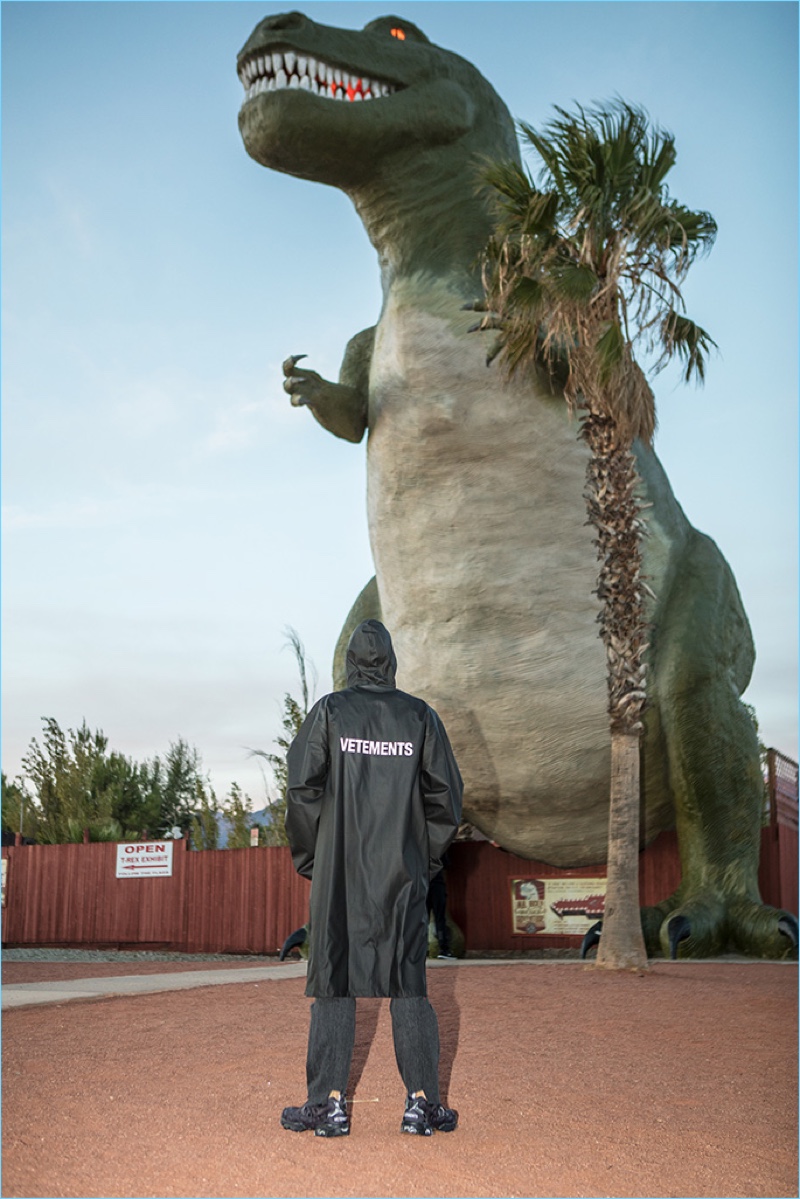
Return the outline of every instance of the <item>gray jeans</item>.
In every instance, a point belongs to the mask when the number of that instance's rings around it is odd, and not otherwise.
[[[312,1005],[308,1044],[307,1067],[308,1102],[323,1104],[332,1090],[346,1092],[355,1038],[356,999],[348,997],[336,998],[317,998]],[[408,1094],[423,1090],[429,1101],[438,1104],[440,1100],[438,1075],[439,1059],[438,1017],[426,997],[392,998],[390,1005],[395,1053],[398,1068]]]

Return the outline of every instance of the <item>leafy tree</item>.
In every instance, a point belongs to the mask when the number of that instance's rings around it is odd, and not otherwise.
[[[190,820],[189,832],[192,848],[199,850],[216,849],[218,845],[219,829],[217,818],[216,798],[213,789],[198,777],[195,782],[195,808]]]
[[[541,133],[522,122],[520,132],[542,162],[537,185],[516,161],[488,164],[483,174],[496,214],[496,230],[483,255],[487,313],[480,327],[500,330],[492,356],[499,353],[509,373],[546,367],[563,388],[568,407],[579,415],[579,436],[590,449],[584,494],[600,561],[597,594],[601,602],[600,633],[606,648],[612,761],[606,911],[596,965],[617,968],[647,965],[638,898],[640,736],[646,699],[647,584],[642,575],[641,539],[646,529],[633,445],[637,437],[649,444],[655,427],[655,397],[633,353],[656,354],[652,372],[678,357],[686,380],[703,381],[706,359],[714,343],[707,332],[687,317],[680,286],[695,258],[713,245],[717,227],[709,213],[692,211],[670,198],[665,180],[676,159],[674,137],[659,128],[650,129],[645,111],[617,99],[605,107],[568,112],[560,107]]]
[[[278,753],[255,750],[250,752],[267,761],[273,770],[278,798],[270,803],[271,825],[263,831],[265,845],[287,845],[288,841],[285,831],[286,795],[288,780],[286,757],[289,748],[307,715],[313,700],[313,694],[309,688],[309,671],[316,687],[316,671],[313,664],[308,663],[304,646],[296,630],[290,627],[286,630],[287,644],[295,656],[300,680],[301,700],[297,700],[288,692],[284,694],[282,724],[283,733],[276,738]]]
[[[91,732],[85,721],[78,730],[63,730],[54,718],[45,718],[41,743],[34,737],[23,760],[23,773],[31,789],[24,814],[26,834],[46,843],[79,842],[88,827],[90,840],[136,840],[146,835],[164,835],[177,825],[186,836],[194,831],[194,845],[208,848],[216,844],[216,821],[211,818],[216,805],[209,781],[203,777],[200,754],[181,738],[171,744],[163,761],[158,757],[138,763],[108,748],[108,740],[102,731]],[[22,783],[3,781],[3,819],[16,822],[17,832],[21,796],[26,794]]]
[[[36,839],[38,828],[38,811],[20,779],[10,780],[2,772],[2,828],[4,833],[22,833],[23,838]]]
[[[150,763],[136,763],[115,750],[97,760],[94,770],[94,778],[97,788],[110,796],[111,814],[120,831],[119,839],[135,840],[158,828],[160,822],[161,796],[158,789],[153,787],[151,779],[152,768]]]
[[[154,776],[153,781],[160,793],[160,817],[162,824],[162,832],[167,832],[173,827],[180,827],[185,836],[189,833],[199,803],[202,811],[203,799],[201,793],[205,785],[202,775],[202,766],[199,752],[180,737],[170,744],[163,767],[157,758],[153,765]]]
[[[250,846],[250,831],[252,823],[252,814],[248,797],[243,793],[239,785],[234,782],[222,806],[222,813],[230,825],[225,848],[244,848]]]
[[[24,773],[31,784],[38,813],[38,839],[46,843],[77,842],[82,840],[84,829],[88,828],[91,840],[117,840],[121,835],[122,830],[113,813],[114,789],[103,769],[108,741],[102,731],[91,732],[85,721],[78,730],[63,731],[55,719],[45,717],[42,746],[34,737],[22,762]]]

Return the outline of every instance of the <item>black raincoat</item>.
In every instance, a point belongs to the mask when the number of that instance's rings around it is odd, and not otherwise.
[[[305,994],[318,997],[355,996],[409,997],[426,995],[427,914],[426,899],[429,879],[440,867],[441,858],[455,836],[461,816],[462,780],[445,730],[433,708],[395,687],[396,661],[389,633],[379,621],[364,621],[352,635],[346,656],[348,688],[321,698],[309,713],[287,754],[288,775],[286,829],[297,872],[312,880],[309,965]]]

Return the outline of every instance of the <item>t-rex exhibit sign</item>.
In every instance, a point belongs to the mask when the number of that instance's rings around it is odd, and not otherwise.
[[[293,355],[285,362],[286,390],[330,432],[357,444],[367,434],[369,532],[376,573],[355,602],[338,644],[333,677],[342,686],[342,647],[359,620],[379,616],[391,630],[403,672],[397,684],[429,701],[442,714],[465,778],[465,815],[488,836],[519,855],[567,868],[606,860],[610,759],[605,652],[597,633],[596,556],[582,498],[587,454],[562,398],[526,378],[508,381],[499,366],[486,367],[488,333],[469,331],[476,317],[463,307],[481,295],[478,259],[491,229],[487,207],[475,188],[478,159],[520,157],[513,122],[499,95],[469,62],[433,44],[413,23],[389,15],[354,31],[323,26],[294,11],[268,17],[257,26],[238,56],[237,69],[246,94],[238,121],[247,153],[264,167],[341,188],[353,201],[379,257],[383,305],[376,327],[355,334],[347,346],[338,382],[328,382]],[[760,903],[757,882],[763,788],[755,729],[740,699],[755,660],[751,634],[732,573],[713,541],[690,526],[653,451],[637,443],[637,461],[650,509],[644,568],[653,591],[648,708],[642,758],[642,842],[677,827],[683,880],[676,894],[642,915],[648,949],[667,948],[670,918],[692,932],[683,949],[701,956],[731,947],[762,956],[783,956],[794,949],[796,920]]]

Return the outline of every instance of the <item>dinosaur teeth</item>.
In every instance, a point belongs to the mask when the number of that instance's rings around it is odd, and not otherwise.
[[[289,89],[309,91],[318,96],[350,103],[389,96],[397,90],[395,85],[364,77],[336,66],[330,66],[317,59],[300,55],[290,50],[259,53],[243,63],[239,70],[239,76],[248,100],[265,92]]]

